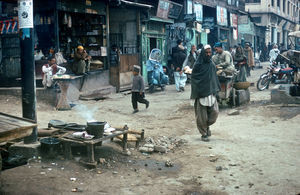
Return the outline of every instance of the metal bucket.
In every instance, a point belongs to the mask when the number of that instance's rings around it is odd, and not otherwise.
[[[104,127],[106,123],[107,122],[87,122],[87,126],[86,130],[88,134],[96,136],[94,137],[96,138],[101,138],[103,135],[104,131]]]
[[[60,141],[58,139],[50,137],[46,138],[44,138],[40,140],[41,146],[41,155],[46,158],[55,158],[57,155],[59,151],[60,147]]]

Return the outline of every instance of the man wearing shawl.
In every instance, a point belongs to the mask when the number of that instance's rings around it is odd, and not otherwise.
[[[220,69],[221,70],[217,72],[224,72],[227,74],[232,74],[236,71],[235,70],[232,57],[230,53],[228,51],[224,51],[222,47],[222,43],[218,42],[216,44],[215,42],[214,48],[216,52],[216,53],[212,58],[212,60],[218,69]]]
[[[247,76],[250,76],[250,72],[253,67],[255,66],[254,61],[254,54],[251,48],[249,43],[246,43],[245,46],[244,51],[246,58],[247,62],[247,66],[246,68],[247,72]]]
[[[247,73],[246,69],[247,63],[247,59],[245,55],[241,46],[238,46],[236,50],[236,52],[234,56],[234,61],[236,64],[236,69],[239,70],[239,74],[237,75],[236,80],[238,82],[246,82]]]
[[[212,53],[210,45],[206,45],[201,51],[200,55],[197,60],[195,64],[192,72],[191,81],[191,99],[195,99],[194,108],[195,108],[195,112],[197,127],[202,136],[202,141],[209,141],[209,136],[211,136],[211,131],[209,130],[209,126],[215,123],[217,119],[219,111],[218,104],[216,98],[218,91],[220,91],[220,86],[219,81],[217,77],[216,71],[216,67],[212,61],[211,62],[211,57]]]

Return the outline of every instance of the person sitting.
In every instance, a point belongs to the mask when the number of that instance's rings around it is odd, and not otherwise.
[[[269,56],[271,65],[272,63],[272,62],[276,60],[277,56],[281,53],[280,52],[277,45],[276,44],[272,47],[274,48],[270,51]]]
[[[84,49],[83,46],[78,46],[74,56],[74,62],[72,68],[72,70],[75,74],[80,75],[85,73],[89,71],[90,69],[90,65],[91,55],[90,57]]]
[[[217,42],[214,46],[216,53],[212,58],[212,60],[216,66],[217,70],[218,69],[220,70],[216,73],[220,74],[223,72],[225,72],[227,74],[231,75],[235,72],[235,68],[233,62],[232,56],[231,55],[228,51],[224,51],[220,42]]]
[[[42,79],[43,77],[42,83],[45,88],[49,88],[53,86],[53,75],[58,74],[64,74],[66,72],[66,68],[59,66],[56,64],[56,60],[55,57],[50,57],[48,61],[48,64],[43,65],[42,68]]]

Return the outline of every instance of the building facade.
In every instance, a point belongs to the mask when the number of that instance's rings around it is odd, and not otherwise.
[[[254,23],[260,26],[265,27],[265,44],[276,44],[287,49],[290,43],[288,39],[288,33],[294,31],[299,30],[300,10],[300,0],[246,0],[246,5],[245,7],[246,11],[250,13]]]

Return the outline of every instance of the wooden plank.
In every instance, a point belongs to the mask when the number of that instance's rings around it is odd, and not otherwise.
[[[2,142],[6,142],[12,140],[18,139],[19,138],[23,138],[28,136],[32,133],[33,127],[31,128],[25,127],[27,128],[20,129],[13,131],[8,131],[4,133],[6,134],[0,134],[0,143]]]
[[[17,119],[22,121],[26,121],[30,123],[37,123],[35,121],[28,119],[15,116],[6,114],[1,112],[0,113],[0,117],[1,115],[4,116],[11,118]]]
[[[139,65],[138,56],[139,58],[138,54],[124,54],[120,55],[120,70],[121,74],[123,72],[133,71],[132,70],[133,65]]]

